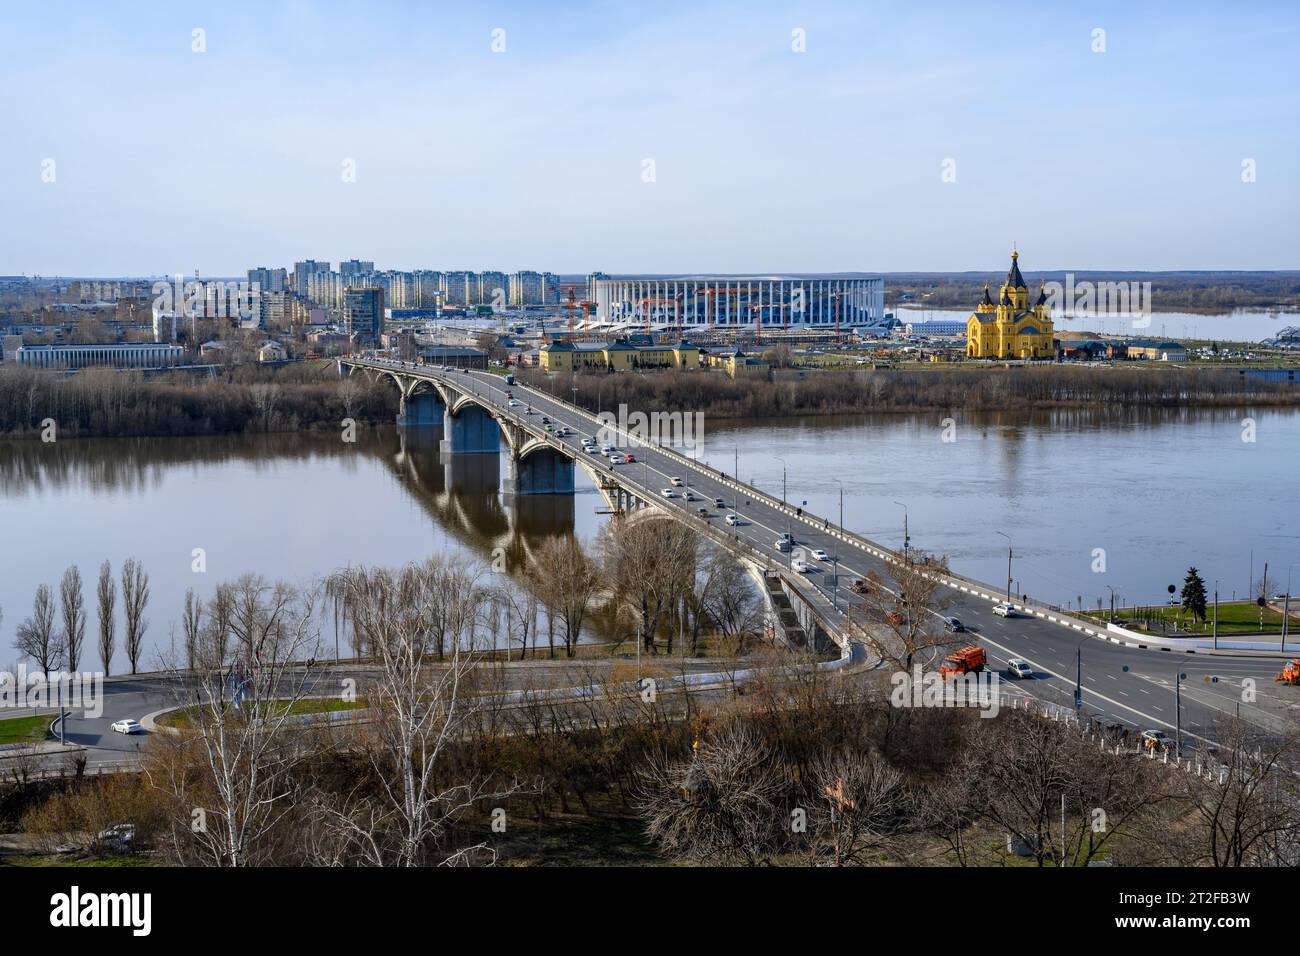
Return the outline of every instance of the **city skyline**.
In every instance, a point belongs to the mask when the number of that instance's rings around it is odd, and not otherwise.
[[[803,12],[673,4],[650,12],[578,4],[562,16],[512,3],[414,16],[405,4],[380,4],[363,11],[300,3],[256,12],[192,8],[135,16],[76,8],[76,17],[14,12],[0,48],[9,78],[0,96],[18,122],[0,166],[10,221],[29,224],[0,241],[0,273],[58,275],[240,274],[257,262],[288,266],[306,250],[342,259],[360,253],[399,270],[431,262],[539,263],[559,274],[995,271],[1012,241],[1034,249],[1043,270],[1294,269],[1287,227],[1297,216],[1297,95],[1288,64],[1300,16],[1262,4],[1231,20],[1196,7],[1174,22],[1158,11],[1105,6],[1070,13],[1010,4],[998,18],[957,6],[919,14],[897,5],[870,12],[834,3]]]

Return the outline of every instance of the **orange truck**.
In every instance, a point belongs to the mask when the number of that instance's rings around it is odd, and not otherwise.
[[[940,674],[944,679],[950,675],[960,675],[984,670],[987,662],[985,651],[981,646],[966,646],[956,651],[945,659],[940,668]]]
[[[1300,659],[1292,659],[1284,665],[1284,669],[1275,676],[1275,680],[1294,686],[1300,685]]]

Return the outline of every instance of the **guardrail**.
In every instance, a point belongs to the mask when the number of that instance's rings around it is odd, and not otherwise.
[[[708,475],[712,479],[816,530],[889,564],[901,565],[912,560],[897,551],[878,544],[831,523],[828,518],[802,508],[796,508],[707,464],[683,455],[662,442],[633,435],[566,399],[517,382],[512,388],[552,401],[591,423],[610,430],[629,442],[635,441],[686,467]],[[1189,647],[1185,640],[1140,636],[1118,637],[1104,629],[1074,617],[1051,605],[1012,600],[1008,603],[1017,611],[1095,638],[1130,647],[1223,656],[1285,657],[1282,652],[1220,648]],[[949,588],[997,603],[1006,600],[1002,589],[950,571],[922,573]],[[427,375],[455,384],[456,377],[421,369]]]

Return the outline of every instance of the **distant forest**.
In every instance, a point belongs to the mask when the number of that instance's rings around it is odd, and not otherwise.
[[[1153,311],[1216,314],[1239,308],[1300,309],[1300,271],[1254,272],[1211,271],[1197,272],[1121,272],[1077,271],[1072,273],[1075,282],[1151,282]],[[884,275],[887,305],[915,305],[947,309],[973,309],[980,297],[986,281],[996,291],[1005,276],[1004,272],[990,273],[963,272],[959,273],[888,273]],[[1065,283],[1066,272],[1033,272],[1025,271],[1025,280],[1031,288],[1036,288],[1041,280]]]

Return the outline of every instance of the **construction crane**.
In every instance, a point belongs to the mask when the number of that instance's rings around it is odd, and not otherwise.
[[[674,313],[678,339],[681,335],[681,327],[680,304],[677,298],[645,297],[635,301],[641,306],[645,320],[647,336],[651,332],[650,321],[650,311],[646,306],[650,303],[672,303],[674,307]]]
[[[569,331],[569,340],[573,340],[575,334],[574,311],[575,307],[582,307],[585,319],[589,314],[589,308],[593,303],[585,299],[581,300],[575,299],[575,289],[586,289],[585,284],[571,283],[565,283],[560,286],[560,290],[567,290],[567,298],[563,301],[567,304]]]

